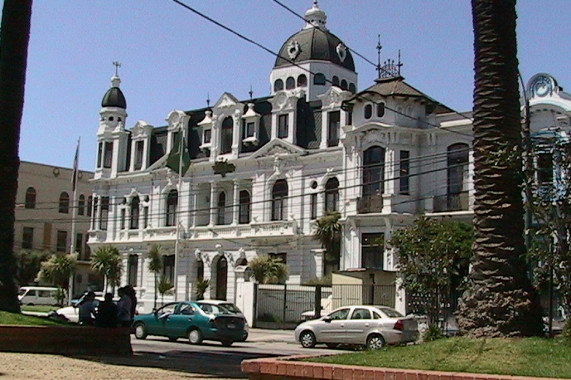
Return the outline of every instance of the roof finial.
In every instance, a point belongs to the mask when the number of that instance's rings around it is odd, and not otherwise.
[[[210,99],[208,91],[207,93],[207,98],[206,100],[207,104],[207,108],[210,108]]]
[[[376,47],[377,51],[377,59],[378,57],[377,63],[376,70],[378,73],[378,77],[380,80],[381,76],[381,63],[380,59],[382,47],[380,40],[380,34],[378,34],[378,42]]]
[[[118,68],[121,67],[121,63],[118,61],[113,61],[112,63],[115,67],[115,76],[118,76]]]
[[[250,97],[250,101],[254,100],[253,99],[253,92],[254,94],[251,83],[250,85],[250,89],[249,93]]]

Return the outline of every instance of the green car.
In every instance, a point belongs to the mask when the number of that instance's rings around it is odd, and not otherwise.
[[[199,344],[204,340],[220,341],[225,346],[230,346],[236,341],[243,341],[246,333],[246,321],[242,314],[220,305],[190,301],[168,303],[152,313],[135,316],[133,324],[136,339],[144,339],[149,335],[166,336],[172,341],[186,337],[191,344]]]

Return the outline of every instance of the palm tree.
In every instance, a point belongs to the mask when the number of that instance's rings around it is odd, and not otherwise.
[[[164,305],[164,296],[165,294],[169,295],[173,294],[173,291],[174,285],[167,277],[163,276],[161,276],[160,280],[158,283],[157,289],[158,291],[161,295],[161,304]]]
[[[516,21],[515,0],[472,0],[475,60],[474,117],[474,183],[475,187],[473,265],[470,275],[470,284],[460,303],[458,323],[461,331],[470,336],[486,336],[537,335],[541,333],[541,317],[538,299],[527,275],[523,229],[522,177],[520,107],[517,75],[518,67],[516,40]]]
[[[13,254],[14,238],[15,205],[18,183],[19,157],[18,152],[21,120],[23,109],[27,59],[28,45],[30,30],[32,0],[4,0],[0,30],[0,125],[2,132],[2,139],[0,139],[0,171],[2,178],[2,185],[0,189],[0,310],[15,312],[20,312],[20,307],[17,296],[17,285],[15,280],[16,270],[16,261]]]
[[[288,273],[287,267],[280,258],[267,255],[261,255],[251,259],[248,263],[248,267],[252,270],[252,274],[255,280],[260,284],[272,284],[279,283],[284,280]]]
[[[334,268],[338,268],[340,261],[340,235],[341,227],[339,221],[341,216],[339,212],[328,212],[323,216],[316,220],[314,227],[314,238],[320,242],[324,250],[325,248],[325,261],[328,263],[333,264]]]
[[[93,253],[91,257],[91,266],[94,271],[104,276],[105,278],[105,288],[106,290],[110,284],[112,288],[112,293],[115,293],[115,289],[120,283],[120,279],[123,268],[122,260],[117,248],[110,246],[102,246]]]
[[[62,305],[65,298],[65,293],[64,289],[67,289],[70,277],[75,273],[77,262],[77,254],[53,254],[48,260],[41,263],[41,268],[37,276],[37,281],[44,281],[54,283],[58,288],[58,302]]]
[[[204,295],[207,289],[210,285],[210,280],[206,279],[200,279],[195,282],[195,294],[196,300],[200,300],[204,299]]]
[[[158,284],[158,277],[161,273],[163,269],[162,249],[161,245],[153,244],[147,254],[148,262],[148,270],[154,274],[155,279],[154,284],[155,284],[154,299],[154,310],[157,306]]]

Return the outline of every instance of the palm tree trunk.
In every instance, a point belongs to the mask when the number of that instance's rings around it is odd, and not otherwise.
[[[525,257],[522,187],[521,134],[519,94],[517,78],[518,68],[516,40],[516,21],[515,0],[472,0],[475,60],[474,119],[474,185],[475,189],[474,216],[475,241],[473,247],[474,258],[470,279],[470,286],[460,303],[458,323],[461,332],[473,336],[488,336],[537,335],[541,333],[541,315],[537,295],[529,280]]]
[[[0,128],[2,135],[0,142],[0,176],[3,180],[0,192],[0,310],[19,312],[20,308],[17,296],[17,285],[15,281],[16,267],[16,262],[14,254],[14,236],[15,206],[18,183],[20,126],[23,110],[27,57],[30,28],[32,0],[4,0],[0,34]]]

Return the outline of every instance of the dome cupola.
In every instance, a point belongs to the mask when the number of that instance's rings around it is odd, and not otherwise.
[[[125,109],[127,108],[125,96],[124,95],[119,87],[121,80],[116,74],[111,79],[111,87],[105,94],[102,100],[101,107],[116,107]]]

